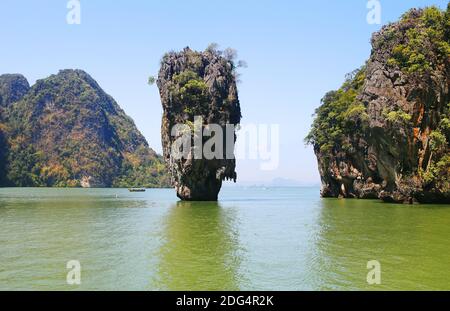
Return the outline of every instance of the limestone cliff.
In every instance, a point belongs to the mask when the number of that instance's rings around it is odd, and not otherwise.
[[[201,125],[203,130],[210,124],[217,124],[225,131],[226,124],[239,124],[241,117],[240,107],[236,83],[236,66],[233,60],[232,53],[223,53],[211,47],[202,53],[186,48],[180,52],[172,52],[165,55],[162,60],[157,82],[159,89],[163,108],[162,127],[162,141],[165,160],[171,173],[178,197],[184,200],[216,200],[224,179],[236,179],[235,164],[235,158],[226,158],[227,150],[223,148],[223,158],[206,159],[202,154],[201,158],[194,158],[195,151],[193,142],[186,158],[179,159],[173,158],[172,147],[177,137],[171,135],[172,127],[177,124],[193,124],[195,117],[202,117],[203,121]],[[233,131],[233,138],[234,142],[236,138]]]
[[[329,93],[323,98],[307,141],[313,145],[317,156],[322,183],[322,197],[379,198],[389,202],[411,203],[418,202],[450,203],[450,197],[450,113],[449,74],[450,46],[449,42],[450,26],[450,11],[443,12],[434,7],[423,9],[414,9],[406,13],[400,21],[383,27],[381,31],[373,35],[371,56],[365,66],[349,75],[341,89]]]
[[[149,146],[143,135],[139,132],[131,118],[126,115],[113,98],[104,92],[93,78],[82,70],[63,70],[59,73],[38,81],[30,88],[26,79],[20,75],[0,75],[0,186],[38,187],[43,186],[54,187],[131,187],[135,186],[156,187],[169,185],[165,167],[161,158]]]

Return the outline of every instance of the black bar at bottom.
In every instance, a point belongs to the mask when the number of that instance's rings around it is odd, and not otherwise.
[[[16,307],[26,304],[35,307],[42,307],[59,309],[76,308],[83,308],[96,306],[104,308],[112,307],[121,309],[166,310],[292,310],[330,308],[334,309],[339,307],[363,309],[400,307],[404,308],[409,306],[417,308],[423,307],[427,309],[440,303],[448,306],[450,302],[450,292],[0,292],[0,300],[3,305],[11,304]]]

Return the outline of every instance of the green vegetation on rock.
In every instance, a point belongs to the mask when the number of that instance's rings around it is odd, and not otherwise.
[[[312,144],[317,155],[322,182],[322,195],[326,197],[377,198],[390,202],[410,203],[421,202],[450,203],[450,86],[450,4],[445,12],[435,7],[410,10],[397,22],[386,25],[372,37],[372,51],[369,59],[363,68],[350,75],[340,89],[326,94],[316,112],[316,116],[305,142]]]
[[[450,102],[447,106],[443,115],[445,116],[441,121],[438,128],[430,134],[431,160],[429,166],[425,171],[421,170],[425,182],[428,187],[439,189],[441,191],[448,191],[450,187],[450,122],[449,118],[450,114]]]
[[[133,122],[110,96],[106,94],[90,76],[81,70],[62,70],[57,74],[41,80],[11,103],[1,111],[0,136],[3,135],[4,141],[1,155],[4,161],[1,186],[96,187],[152,187],[169,186],[169,180],[161,157],[152,150]],[[11,80],[0,76],[0,85],[5,89],[12,85]]]
[[[432,70],[448,61],[450,56],[450,45],[448,41],[449,35],[449,12],[443,12],[435,7],[429,7],[422,11],[417,19],[417,11],[411,11],[405,14],[402,18],[401,23],[406,29],[406,40],[401,42],[397,42],[393,49],[392,57],[388,61],[389,65],[397,66],[409,73],[423,73]],[[390,40],[396,40],[395,35]]]
[[[207,113],[210,100],[208,92],[208,88],[206,84],[198,74],[190,70],[185,70],[179,74],[175,74],[173,78],[173,83],[170,88],[170,91],[173,97],[173,101],[180,104],[184,112],[191,117],[203,115]]]
[[[368,118],[366,107],[356,98],[363,85],[365,77],[365,66],[347,75],[346,81],[339,90],[328,92],[322,100],[322,104],[316,111],[316,116],[311,129],[305,140],[307,143],[318,147],[322,153],[331,155],[332,151],[346,146],[346,138],[351,135],[355,135],[362,132]]]

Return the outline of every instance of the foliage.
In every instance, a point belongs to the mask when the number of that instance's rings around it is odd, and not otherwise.
[[[449,190],[450,188],[450,121],[448,117],[450,114],[450,103],[444,110],[443,114],[444,118],[442,118],[438,128],[429,135],[431,154],[428,166],[425,171],[421,171],[423,180],[426,184],[431,185],[440,189],[444,192]]]
[[[422,172],[422,177],[426,185],[431,185],[439,189],[443,192],[448,192],[448,189],[450,189],[450,155],[447,154],[441,158],[437,161],[433,162],[428,169],[424,172]]]
[[[80,70],[65,70],[46,79],[39,80],[21,100],[9,106],[3,114],[6,126],[2,126],[6,142],[6,159],[5,163],[6,179],[0,185],[19,186],[80,187],[82,178],[92,177],[96,185],[129,187],[134,186],[168,186],[169,182],[162,159],[148,147],[147,143],[132,121],[110,96],[106,94],[90,76]]]
[[[157,158],[149,157],[145,148],[141,147],[139,151],[135,154],[125,154],[125,160],[122,162],[121,171],[118,177],[113,182],[113,186],[118,188],[129,187],[142,187],[151,188],[166,187],[170,186],[170,179],[166,171],[166,168],[161,157],[155,157]]]
[[[1,118],[1,114],[2,112],[0,107],[0,185],[5,183],[6,170],[7,152],[7,142],[4,134],[6,126],[2,122]]]
[[[150,76],[148,79],[148,84],[151,85],[155,84],[156,80],[157,79],[153,76]]]
[[[210,43],[206,49],[206,51],[210,52],[211,53],[217,53],[219,50],[219,45],[217,43],[213,42],[211,43]]]
[[[408,124],[411,120],[412,119],[411,115],[401,110],[390,111],[384,108],[383,113],[384,117],[390,122],[396,124],[403,125]]]
[[[405,25],[412,25],[406,32],[406,40],[397,44],[392,51],[392,57],[388,60],[388,64],[392,66],[397,66],[409,73],[424,73],[436,68],[448,61],[450,56],[449,29],[450,23],[449,18],[450,14],[448,8],[445,13],[436,7],[429,7],[421,11],[418,18],[415,10],[409,12],[403,16],[401,23]]]
[[[210,99],[207,85],[197,73],[191,70],[186,70],[173,76],[172,83],[170,90],[175,102],[180,103],[181,107],[180,107],[191,119],[196,116],[207,114],[207,111]]]
[[[365,74],[365,67],[353,72],[347,76],[347,80],[339,90],[327,93],[323,99],[320,107],[316,110],[315,119],[308,135],[305,139],[306,143],[313,145],[317,148],[325,155],[346,145],[346,138],[351,135],[356,135],[361,132],[368,118],[365,106],[357,100],[357,96],[364,82]],[[352,146],[346,146],[347,149]]]
[[[447,147],[448,143],[445,136],[438,130],[436,130],[430,134],[430,146],[432,151],[436,153],[440,153],[445,151]]]
[[[183,51],[186,62],[186,65],[183,71],[178,75],[179,81],[174,81],[176,85],[177,83],[186,84],[190,80],[196,80],[197,85],[189,85],[186,87],[191,87],[195,89],[198,87],[202,87],[199,82],[201,82],[201,77],[197,73],[201,75],[204,70],[204,64],[205,60],[203,54],[192,50],[187,46]],[[210,43],[205,50],[205,53],[212,54],[216,59],[216,60],[225,62],[227,67],[231,68],[231,71],[234,76],[236,81],[240,83],[240,74],[238,71],[239,68],[247,68],[248,66],[247,62],[243,60],[238,60],[238,54],[236,50],[231,48],[227,48],[223,50],[219,49],[219,45],[216,43]],[[164,54],[161,60],[161,67],[173,56],[178,53],[174,51],[169,52]],[[181,87],[174,85],[175,88],[171,90],[175,96]],[[152,76],[149,79],[149,84],[152,85],[156,82],[156,78]],[[192,76],[192,73],[196,74],[198,76]],[[172,79],[175,79],[176,74]]]

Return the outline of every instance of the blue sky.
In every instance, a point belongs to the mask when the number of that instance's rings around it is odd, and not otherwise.
[[[181,49],[186,46],[202,51],[211,42],[217,42],[222,47],[232,47],[238,50],[240,59],[245,59],[249,67],[241,70],[242,82],[239,86],[243,123],[280,124],[281,141],[279,169],[272,171],[261,171],[259,161],[242,161],[238,163],[238,175],[241,182],[268,181],[280,177],[310,183],[319,182],[316,160],[311,149],[304,146],[303,140],[312,121],[312,115],[326,91],[340,87],[346,73],[361,66],[370,55],[370,36],[382,25],[369,25],[366,20],[368,10],[366,0],[263,1],[233,1],[193,0],[189,1],[147,0],[81,0],[81,25],[66,24],[67,0],[1,0],[0,5],[0,73],[23,73],[31,83],[55,73],[60,69],[77,68],[85,70],[97,80],[104,90],[115,98],[121,106],[134,120],[153,148],[160,153],[160,120],[162,112],[157,88],[146,85],[148,76],[157,74],[160,57],[167,51]],[[394,21],[409,8],[434,5],[444,8],[448,5],[446,0],[414,0],[402,1],[380,0],[382,8],[382,24]]]

